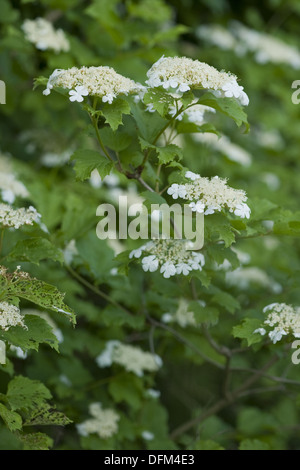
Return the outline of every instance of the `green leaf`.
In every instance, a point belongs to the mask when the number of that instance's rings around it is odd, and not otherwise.
[[[116,98],[111,104],[105,103],[101,109],[101,114],[105,117],[105,122],[109,124],[113,131],[117,130],[119,126],[123,124],[123,119],[122,121],[123,114],[130,114],[131,109],[129,103],[125,100],[121,98]]]
[[[25,417],[24,426],[36,426],[47,425],[64,426],[70,424],[72,421],[61,412],[58,411],[47,403],[43,403],[40,405],[38,405],[30,410]]]
[[[151,105],[162,117],[166,117],[169,113],[170,105],[171,107],[174,103],[174,98],[167,92],[161,89],[157,88],[155,90],[151,89],[144,95],[143,102],[148,105]]]
[[[113,163],[108,160],[105,156],[94,150],[88,149],[80,149],[74,152],[71,159],[75,161],[74,169],[76,173],[76,179],[81,181],[85,180],[90,177],[91,173],[94,169],[97,169],[102,179],[103,178],[108,175],[111,171],[113,167]]]
[[[21,441],[23,442],[23,450],[49,450],[53,445],[53,439],[52,439],[46,434],[39,432],[35,433],[22,434],[19,436]]]
[[[141,193],[140,194],[141,197],[144,198],[144,202],[143,202],[147,208],[147,209],[151,209],[151,205],[153,204],[162,205],[160,204],[165,204],[167,203],[165,199],[162,196],[155,192],[149,191],[148,190]]]
[[[142,396],[143,388],[141,379],[131,374],[130,381],[128,378],[128,374],[123,374],[114,377],[114,380],[110,382],[109,387],[109,392],[112,397],[116,403],[120,403],[124,402],[128,404],[131,408],[136,409],[140,408]]]
[[[41,307],[57,312],[61,313],[67,317],[72,323],[75,323],[75,315],[72,309],[65,304],[63,300],[65,296],[54,286],[37,279],[31,278],[25,278],[9,284],[7,291],[9,296],[25,299]]]
[[[212,296],[211,301],[223,307],[229,312],[233,314],[236,310],[240,308],[240,304],[232,295],[227,292],[221,291],[221,290]]]
[[[240,443],[239,448],[239,450],[247,450],[245,451],[254,450],[271,450],[269,445],[265,442],[261,440],[257,439],[245,439]]]
[[[58,340],[54,333],[52,328],[47,321],[37,315],[26,314],[25,317],[25,322],[27,329],[18,326],[12,327],[8,330],[0,333],[1,337],[12,344],[19,347],[24,350],[28,350],[32,349],[38,351],[40,344],[48,344],[52,348],[59,352],[59,345]]]
[[[245,339],[247,342],[248,346],[251,346],[253,344],[258,343],[261,341],[262,337],[260,333],[254,333],[254,331],[262,326],[262,321],[256,318],[245,318],[240,325],[238,325],[234,326],[232,332],[234,337],[236,338]]]
[[[9,382],[6,396],[9,404],[12,410],[23,410],[36,409],[40,405],[46,400],[52,397],[50,391],[39,381],[30,379],[26,377],[21,376],[17,376]]]
[[[44,238],[38,237],[31,237],[33,238],[18,241],[13,249],[8,256],[8,260],[28,261],[38,265],[42,260],[49,259],[63,263],[64,259],[62,251],[54,246],[50,241]]]
[[[213,214],[206,218],[205,223],[205,240],[212,240],[217,241],[223,240],[226,248],[232,245],[235,241],[235,236],[234,229],[231,225],[230,221],[224,216],[226,215],[219,213],[221,214]]]
[[[132,136],[126,133],[127,132],[114,131],[109,127],[105,127],[99,131],[100,133],[101,139],[104,145],[109,148],[117,152],[123,151],[124,150],[130,145],[132,140]]]
[[[225,450],[225,448],[223,447],[217,442],[210,439],[204,439],[206,440],[201,440],[197,441],[194,447],[195,450]]]
[[[131,111],[133,116],[135,120],[136,125],[140,135],[144,139],[149,143],[154,141],[163,128],[167,125],[168,121],[156,113],[146,113],[144,109],[140,105],[136,104],[131,104]]]
[[[8,408],[1,403],[0,404],[0,416],[3,420],[9,429],[10,431],[14,431],[22,429],[22,420],[21,416],[17,413],[8,409]]]
[[[160,164],[167,164],[171,162],[176,158],[181,159],[183,158],[183,153],[181,148],[174,144],[170,144],[164,147],[156,147],[156,150],[158,154],[158,159]]]
[[[137,315],[131,315],[120,309],[113,306],[108,306],[101,312],[100,317],[101,321],[107,326],[112,326],[116,327],[118,326],[127,325],[131,327],[136,330],[141,330],[144,326],[145,322],[145,318],[141,315],[135,314]]]
[[[171,162],[176,158],[182,159],[183,157],[183,153],[181,148],[174,144],[170,144],[165,146],[166,147],[161,147],[154,145],[151,144],[144,139],[140,137],[139,138],[142,150],[151,149],[155,150],[157,154],[159,163],[162,164],[167,164]]]
[[[219,111],[229,117],[233,119],[236,123],[239,128],[244,123],[247,133],[249,129],[249,125],[247,120],[247,116],[243,109],[243,107],[239,104],[237,100],[233,98],[218,98],[210,93],[206,93],[199,99],[198,103],[204,105],[209,106]]]
[[[218,321],[219,314],[219,310],[217,308],[213,307],[209,307],[201,305],[198,301],[191,301],[188,307],[188,311],[192,311],[194,314],[195,319],[197,323],[202,324],[202,323],[206,323],[210,325],[215,325]]]

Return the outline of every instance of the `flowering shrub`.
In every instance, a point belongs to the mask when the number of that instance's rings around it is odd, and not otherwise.
[[[178,1],[76,0],[71,11],[67,2],[23,2],[17,7],[4,0],[0,41],[1,80],[6,83],[6,105],[1,105],[0,206],[0,449],[116,450],[299,449],[299,384],[297,366],[291,361],[290,344],[299,337],[299,276],[298,141],[297,108],[291,101],[290,86],[299,67],[299,52],[294,44],[293,23],[288,23],[284,34],[262,33],[269,8],[263,4],[264,14],[251,17],[242,7],[239,22],[226,23],[225,1],[216,21],[215,2],[191,2],[198,13],[191,18]],[[178,216],[186,208],[192,225],[205,234],[202,246],[178,234]],[[170,234],[146,230],[144,220],[155,219],[159,229],[163,209],[175,203],[179,212],[169,215]],[[112,208],[118,217],[107,222],[105,238],[99,221],[101,205]],[[146,218],[133,219],[128,207],[146,208]],[[129,223],[137,236],[122,236]],[[198,24],[203,11],[208,24]],[[296,2],[287,1],[289,10],[294,11]]]

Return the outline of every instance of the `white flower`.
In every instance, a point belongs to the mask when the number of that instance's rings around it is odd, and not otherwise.
[[[169,79],[171,80],[166,80],[168,81],[163,82],[162,86],[166,89],[171,88],[177,88],[178,86],[178,82],[174,79]]]
[[[168,278],[176,274],[176,270],[175,266],[172,262],[168,262],[168,261],[162,265],[160,269],[160,273],[162,273],[164,278]]]
[[[195,180],[201,177],[200,176],[200,175],[197,174],[191,171],[187,171],[185,174],[185,177],[194,181]]]
[[[192,254],[193,258],[190,261],[190,265],[193,270],[199,270],[201,271],[203,266],[205,265],[205,259],[202,253],[192,252]]]
[[[75,87],[75,90],[71,90],[69,93],[70,97],[70,101],[75,102],[73,101],[81,102],[84,100],[83,96],[88,96],[89,92],[88,91],[84,86],[79,86],[79,85]]]
[[[110,104],[112,103],[114,98],[115,98],[115,95],[111,93],[108,93],[108,94],[102,97],[102,101],[104,102],[108,102]]]
[[[141,435],[142,435],[143,439],[148,440],[153,440],[154,438],[154,434],[152,432],[148,431],[143,431]]]
[[[280,341],[283,335],[287,335],[288,334],[285,330],[281,329],[283,330],[274,330],[269,332],[269,337],[275,345],[276,342]]]
[[[146,107],[146,111],[153,113],[155,112],[155,111],[154,107],[152,103],[148,104]]]
[[[42,94],[46,96],[48,96],[50,94],[52,87],[53,89],[52,85],[47,85],[47,88],[43,90]]]
[[[142,259],[142,266],[144,271],[148,271],[153,272],[157,270],[158,268],[158,260],[155,255],[151,255]]]
[[[266,330],[263,328],[258,328],[252,333],[258,333],[262,335],[262,336],[266,334]]]
[[[228,82],[223,85],[222,87],[225,97],[232,97],[239,98],[240,94],[243,89],[243,87],[240,87],[236,81],[231,81],[233,82]]]
[[[172,196],[173,199],[177,199],[178,197],[182,198],[185,197],[186,193],[186,189],[185,189],[184,185],[180,185],[176,183],[174,183],[168,188],[167,193]]]
[[[205,204],[204,204],[200,201],[195,202],[191,202],[189,205],[192,211],[200,213],[203,213],[205,208]]]
[[[244,203],[243,203],[236,205],[234,212],[234,214],[243,218],[245,218],[245,216],[248,220],[250,217],[250,215],[251,211],[248,205]]]
[[[179,85],[178,90],[178,91],[183,92],[189,91],[190,90],[190,86],[188,84],[184,83],[183,83]]]
[[[141,255],[143,251],[143,247],[141,247],[136,249],[135,249],[130,252],[129,257],[131,260],[134,256],[134,258],[140,258]]]
[[[205,211],[204,213],[205,215],[209,215],[214,214],[215,210],[220,210],[220,207],[216,206],[209,206]]]
[[[185,263],[178,263],[176,266],[176,273],[179,274],[188,275],[192,268],[189,264]]]
[[[146,394],[150,397],[153,398],[157,398],[161,395],[160,391],[155,389],[149,388],[150,389],[146,390]]]
[[[173,318],[173,316],[169,313],[164,313],[161,318],[162,322],[167,323],[171,322]]]

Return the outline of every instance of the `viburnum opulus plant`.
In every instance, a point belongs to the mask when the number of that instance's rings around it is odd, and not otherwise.
[[[230,219],[226,218],[225,209],[234,215],[243,218],[249,218],[251,210],[246,203],[247,197],[243,190],[231,188],[224,179],[217,175],[210,179],[199,175],[185,168],[181,162],[184,158],[183,150],[173,142],[180,133],[181,126],[185,125],[185,133],[193,132],[200,133],[206,129],[206,114],[217,110],[234,119],[239,126],[243,124],[247,129],[247,119],[243,107],[250,102],[242,86],[238,84],[236,76],[217,69],[205,63],[184,57],[166,57],[162,56],[148,71],[144,84],[138,83],[119,74],[110,67],[105,66],[62,69],[54,70],[46,82],[42,77],[35,82],[47,84],[42,94],[49,96],[53,89],[64,93],[71,102],[78,102],[89,115],[100,149],[76,150],[72,157],[77,179],[84,180],[90,177],[92,172],[97,170],[102,179],[113,171],[118,172],[130,179],[136,180],[147,192],[143,195],[149,198],[152,193],[156,195],[157,201],[165,202],[169,194],[174,199],[187,200],[192,211],[208,215],[219,211],[228,223],[228,235],[233,232],[230,228]],[[131,252],[129,259],[133,260],[141,256],[143,250],[149,255],[142,259],[143,270],[152,272],[158,270],[167,278],[176,274],[188,275],[192,270],[201,271],[206,259],[202,253],[189,252],[183,242],[153,240],[145,246]],[[154,176],[146,181],[143,175],[151,171]],[[212,124],[209,132],[218,133]],[[167,181],[180,181],[169,185]]]
[[[84,446],[91,447],[90,435],[114,446],[122,436],[122,427],[127,425],[125,414],[115,405],[124,399],[133,410],[139,409],[134,397],[143,390],[144,397],[152,400],[158,396],[149,379],[165,367],[163,350],[157,353],[152,333],[158,328],[181,342],[200,359],[221,370],[224,376],[224,396],[217,405],[221,409],[240,397],[248,388],[248,382],[231,390],[230,377],[234,370],[233,360],[244,348],[219,344],[210,329],[219,323],[224,310],[231,314],[240,308],[240,301],[226,290],[226,281],[243,263],[243,253],[233,246],[241,239],[269,234],[268,225],[264,223],[268,212],[256,215],[244,189],[231,186],[227,175],[200,174],[186,164],[185,148],[181,139],[209,133],[219,136],[218,126],[222,127],[222,118],[230,118],[247,132],[249,126],[244,108],[250,102],[247,95],[235,76],[202,62],[184,57],[162,57],[148,70],[143,83],[138,83],[116,72],[111,66],[95,66],[54,70],[50,77],[36,79],[36,85],[45,84],[43,95],[47,101],[56,90],[69,107],[79,105],[88,117],[86,125],[90,126],[89,147],[74,150],[70,159],[78,184],[87,180],[94,186],[100,180],[112,185],[110,196],[114,201],[123,194],[120,187],[114,194],[114,185],[135,183],[133,200],[143,201],[147,206],[177,203],[188,206],[193,218],[202,213],[204,219],[204,243],[202,247],[193,245],[193,240],[176,237],[176,224],[173,219],[173,231],[169,237],[149,234],[147,242],[127,239],[118,245],[118,228],[107,241],[116,253],[114,267],[107,275],[112,287],[116,276],[125,277],[137,272],[142,291],[138,311],[131,310],[131,300],[122,301],[109,295],[90,282],[84,267],[77,261],[79,252],[74,239],[70,240],[63,251],[52,252],[44,237],[35,237],[35,243],[28,241],[27,249],[31,259],[42,260],[42,251],[47,250],[51,258],[61,261],[72,276],[107,302],[107,321],[121,325],[127,324],[138,331],[142,328],[150,336],[149,348],[128,343],[127,335],[115,336],[113,330],[104,335],[100,349],[94,358],[94,365],[103,371],[118,369],[131,376],[124,397],[118,388],[109,387],[115,402],[104,404],[95,399],[86,404],[85,418],[75,418],[75,428]],[[57,350],[60,337],[58,330],[44,313],[22,312],[20,302],[25,299],[44,309],[60,313],[75,324],[75,313],[63,302],[63,295],[54,287],[29,275],[19,267],[12,273],[2,266],[1,271],[2,293],[0,299],[0,356],[2,364],[6,362],[6,348],[17,348],[24,353],[44,342]],[[274,304],[266,307],[267,319],[251,318],[233,328],[233,337],[247,340],[249,345],[261,343],[270,327],[268,337],[274,344],[291,333],[298,337],[297,312],[284,304]],[[0,206],[1,230],[21,230],[25,226],[33,227],[40,235],[49,233],[42,217],[33,206],[14,208],[11,204],[18,198],[31,199],[28,190],[14,177],[3,179],[1,186],[3,202]],[[9,388],[7,398],[10,409],[1,411],[10,431],[20,433],[24,422],[31,426],[35,423],[65,425],[70,423],[68,418],[56,411],[50,412],[46,399],[52,398],[45,387],[24,377],[19,379],[30,394],[41,392],[40,408],[44,418],[37,421],[30,403],[26,411],[15,407]],[[195,328],[208,343],[203,350],[173,328],[174,323],[183,328]],[[176,428],[164,442],[167,447],[201,420],[201,415]],[[36,439],[41,439],[40,447],[47,447],[47,437],[24,434],[23,439],[29,448],[37,448]],[[146,441],[157,442],[153,426],[148,428],[137,426],[136,432]],[[260,373],[253,373],[248,380],[250,385],[260,378]],[[60,381],[69,387],[69,379],[62,374]],[[207,345],[216,356],[207,350]],[[129,198],[130,192],[123,191]]]

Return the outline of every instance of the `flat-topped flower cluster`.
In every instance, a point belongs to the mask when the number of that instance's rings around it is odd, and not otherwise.
[[[25,315],[21,314],[20,309],[16,306],[5,301],[1,301],[3,302],[0,302],[0,329],[7,331],[12,327],[15,326],[19,326],[25,329],[27,328],[25,324],[24,323],[24,316]]]
[[[274,344],[279,341],[280,341],[282,337],[286,335],[291,334],[296,338],[300,338],[300,307],[294,307],[290,305],[283,303],[273,303],[266,306],[263,310],[264,313],[267,313],[267,317],[263,324],[266,325],[266,328],[262,327],[255,330],[254,333],[259,333],[264,336],[268,330],[268,335]]]
[[[162,274],[164,278],[169,278],[177,274],[188,275],[191,271],[196,270],[201,271],[205,263],[204,257],[202,253],[190,250],[191,242],[179,239],[159,239],[155,240],[152,240],[137,249],[131,251],[129,258],[141,258],[142,267],[145,272],[153,272],[158,270]]]
[[[29,193],[27,189],[22,182],[18,180],[13,170],[10,157],[3,155],[0,151],[0,185],[1,197],[4,202],[11,204],[15,201],[16,197],[25,198],[29,197]]]
[[[89,67],[80,67],[82,68],[73,67],[69,69],[56,69],[49,78],[46,89],[43,92],[44,95],[49,95],[53,87],[59,87],[70,90],[70,101],[75,101],[82,102],[85,96],[91,96],[100,97],[103,102],[107,102],[111,104],[115,98],[119,95],[137,94],[141,91],[142,86],[134,81],[116,72],[113,68],[106,66],[93,66]]]
[[[218,71],[215,67],[211,66],[204,62],[185,57],[166,57],[162,56],[150,69],[147,73],[148,80],[146,82],[149,87],[154,88],[160,86],[166,89],[172,89],[178,92],[185,92],[191,89],[204,89],[215,92],[219,97],[234,97],[243,105],[249,105],[249,99],[242,86],[238,85],[236,76],[232,74],[222,71]]]
[[[118,421],[120,420],[120,416],[112,409],[103,409],[102,404],[98,402],[89,404],[89,412],[92,417],[77,425],[76,427],[79,435],[83,436],[87,436],[90,434],[96,433],[100,438],[105,439],[109,438],[118,432]]]
[[[140,377],[144,375],[144,371],[156,371],[162,365],[162,361],[160,357],[149,352],[144,351],[140,348],[131,345],[125,344],[117,340],[112,340],[107,342],[106,346],[102,353],[96,357],[96,361],[97,365],[102,368],[105,367],[109,367],[114,363],[123,366],[128,372],[132,372]]]
[[[27,40],[35,45],[37,49],[42,50],[53,50],[57,53],[62,52],[68,52],[70,48],[70,44],[63,30],[54,28],[51,22],[43,18],[38,17],[38,18],[31,20],[27,19],[23,22],[22,26],[25,36]]]
[[[122,95],[134,94],[138,100],[142,99],[148,89],[162,87],[169,92],[182,94],[192,89],[204,89],[212,92],[219,97],[235,98],[244,106],[248,105],[249,99],[242,86],[238,84],[236,75],[221,71],[203,62],[184,57],[162,57],[147,71],[146,87],[118,73],[112,68],[107,66],[75,67],[68,69],[57,69],[50,75],[46,88],[43,92],[44,95],[49,95],[53,87],[61,87],[69,90],[70,100],[82,102],[86,95],[100,97],[102,101],[111,104],[117,96]]]
[[[196,29],[196,34],[200,39],[216,46],[223,50],[233,50],[237,56],[241,57],[248,53],[253,53],[255,61],[260,64],[274,63],[275,64],[284,64],[295,69],[300,69],[300,52],[297,47],[284,41],[279,37],[274,36],[265,32],[252,29],[237,21],[233,21],[226,27],[216,24],[212,24],[202,25]]]
[[[41,216],[33,206],[29,206],[29,208],[20,208],[14,209],[11,205],[0,203],[0,225],[7,227],[11,227],[17,229],[24,225],[33,225],[34,222],[38,223]]]
[[[245,203],[247,197],[244,191],[232,188],[227,185],[227,180],[216,176],[210,179],[207,177],[203,177],[191,171],[186,171],[185,176],[189,181],[188,183],[180,184],[174,183],[168,188],[167,193],[172,196],[173,199],[181,198],[185,200],[190,201],[189,205],[192,211],[203,213],[206,215],[212,214],[216,211],[220,211],[224,208],[228,209],[236,215],[243,218],[250,218],[250,207]]]

